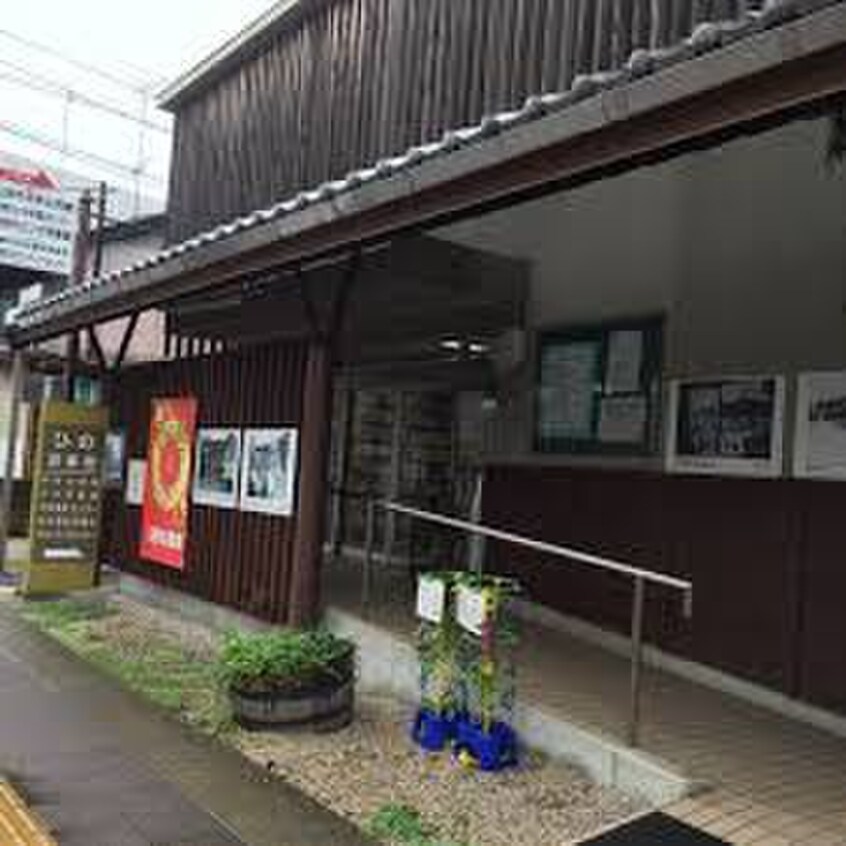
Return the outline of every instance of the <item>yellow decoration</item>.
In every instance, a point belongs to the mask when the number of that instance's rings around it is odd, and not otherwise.
[[[181,421],[157,421],[154,440],[151,446],[150,478],[152,494],[158,508],[164,512],[183,511],[187,500],[186,494],[189,483],[191,450],[190,442]],[[178,455],[178,471],[175,479],[167,481],[163,478],[163,463],[167,448],[172,445],[176,448]]]

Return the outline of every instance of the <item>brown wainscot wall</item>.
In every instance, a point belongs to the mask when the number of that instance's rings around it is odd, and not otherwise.
[[[648,641],[669,652],[711,666],[830,710],[846,714],[846,574],[845,541],[846,485],[839,483],[672,476],[651,472],[494,465],[487,471],[483,519],[488,523],[551,542],[558,542],[694,580],[694,618],[685,620],[678,597],[660,587],[648,589]],[[491,545],[496,569],[521,576],[530,597],[559,611],[620,632],[628,632],[632,591],[628,580],[501,545]]]
[[[295,519],[192,505],[185,568],[180,571],[138,559],[141,508],[125,505],[122,495],[110,495],[104,522],[104,555],[118,567],[160,584],[276,622],[285,623],[291,567]],[[127,432],[127,455],[131,458],[146,458],[151,398],[190,395],[198,399],[198,427],[268,427],[300,425],[302,393],[306,348],[300,344],[252,347],[244,351],[131,368],[121,373],[114,387],[114,423]]]

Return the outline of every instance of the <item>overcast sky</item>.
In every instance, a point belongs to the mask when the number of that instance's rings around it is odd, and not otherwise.
[[[273,4],[270,0],[143,0],[134,4],[112,0],[20,0],[5,4],[0,23],[0,150],[24,155],[92,177],[125,184],[140,184],[143,193],[163,193],[169,148],[168,117],[150,107],[147,119],[158,128],[147,127],[141,138],[139,127],[114,112],[143,113],[144,94],[86,70],[82,65],[95,66],[128,83],[154,91],[199,60]],[[142,162],[144,175],[137,181],[127,172]],[[72,149],[73,156],[51,149],[50,145]],[[42,44],[56,54],[36,48]]]

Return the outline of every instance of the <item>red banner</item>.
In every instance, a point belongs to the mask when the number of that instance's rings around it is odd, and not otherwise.
[[[143,502],[140,553],[142,558],[179,569],[184,568],[184,552],[188,531],[188,500],[192,474],[192,461],[197,409],[197,401],[193,398],[169,398],[152,400],[147,466],[147,478]]]

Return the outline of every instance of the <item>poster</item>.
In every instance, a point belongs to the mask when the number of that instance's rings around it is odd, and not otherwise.
[[[237,429],[200,429],[197,434],[196,465],[193,493],[194,504],[231,508],[235,508],[237,501],[241,451],[241,432]]]
[[[643,361],[643,331],[636,329],[609,331],[605,371],[604,390],[606,394],[625,394],[638,393],[641,389],[641,373]]]
[[[280,515],[292,515],[294,505],[294,489],[297,465],[298,432],[295,428],[249,429],[244,434],[241,482],[241,509],[247,511]]]
[[[758,377],[731,377],[709,380],[684,380],[671,383],[667,464],[670,470],[689,472],[760,476],[776,476],[781,474],[783,432],[784,378],[776,376]]]
[[[119,488],[123,485],[125,464],[125,453],[126,437],[123,431],[111,431],[106,433],[105,442],[104,469],[104,479],[106,487]]]
[[[192,464],[197,405],[195,398],[165,398],[152,401],[147,463],[147,476],[143,499],[140,553],[141,558],[178,569],[184,568],[184,552],[188,535],[189,493],[192,475]]]
[[[797,388],[797,412],[794,457],[794,476],[827,479],[846,479],[846,371],[804,373],[799,376]]]
[[[30,509],[30,559],[24,578],[23,591],[28,594],[86,588],[93,585],[99,547],[105,434],[109,412],[103,408],[85,407],[63,402],[48,401],[41,406]]]
[[[142,459],[130,459],[127,464],[127,472],[125,492],[125,501],[127,505],[142,506],[143,502],[146,477],[146,460]]]
[[[601,345],[594,341],[576,341],[546,347],[543,351],[541,361],[540,388],[539,433],[542,439],[588,440],[593,438],[595,408],[601,350]]]

